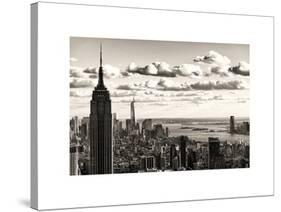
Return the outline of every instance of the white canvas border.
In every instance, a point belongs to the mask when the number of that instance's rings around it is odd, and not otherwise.
[[[273,195],[273,190],[273,60],[273,30],[273,20],[269,17],[237,16],[229,15],[155,10],[149,10],[64,4],[39,3],[38,20],[38,159],[38,209],[44,209],[129,204],[223,198],[246,196]],[[69,121],[69,83],[68,79],[69,71],[69,36],[117,38],[184,41],[233,43],[250,43],[250,56],[251,70],[256,70],[251,72],[251,117],[251,138],[250,142],[251,160],[251,169],[243,169],[161,173],[151,173],[135,175],[130,174],[120,175],[84,176],[72,177],[68,175],[69,151],[68,135]],[[188,29],[180,27],[184,19]],[[178,29],[179,34],[164,29]],[[212,24],[204,25],[207,19]],[[146,23],[141,25],[135,23]],[[265,141],[267,145],[263,145]]]

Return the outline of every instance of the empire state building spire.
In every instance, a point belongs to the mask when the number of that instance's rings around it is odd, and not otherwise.
[[[102,58],[102,44],[100,44],[100,59],[99,74],[98,72],[99,76],[98,79],[98,83],[95,89],[98,90],[106,90],[106,88],[103,81],[103,73]]]
[[[89,174],[113,174],[113,169],[112,138],[112,122],[111,103],[110,94],[104,85],[103,78],[102,55],[102,46],[100,46],[100,62],[98,83],[94,90],[92,94],[92,98],[90,104],[89,128],[90,146],[90,163]]]

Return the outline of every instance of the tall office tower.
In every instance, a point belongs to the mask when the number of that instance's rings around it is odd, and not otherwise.
[[[225,157],[227,158],[231,158],[233,154],[232,148],[232,144],[226,144],[225,149]]]
[[[187,151],[187,165],[188,169],[189,169],[193,170],[194,168],[194,163],[198,162],[196,160],[196,155],[195,150],[194,152],[192,148],[188,148]]]
[[[209,169],[218,169],[225,168],[225,167],[224,154],[223,156],[220,152],[220,142],[218,138],[213,137],[209,137],[208,139],[209,149]]]
[[[155,160],[154,156],[148,156],[147,159],[147,169],[150,170],[154,170],[155,168]]]
[[[170,167],[173,168],[173,162],[175,157],[177,157],[177,153],[176,146],[175,144],[171,144],[170,149]]]
[[[160,153],[158,153],[155,158],[156,162],[155,160],[156,168],[160,170],[161,168],[161,160],[162,154]]]
[[[245,147],[244,158],[246,163],[246,167],[248,167],[249,169],[250,165],[250,152],[249,145],[246,145]]]
[[[166,158],[164,156],[162,152],[161,152],[157,154],[155,160],[155,164],[158,170],[165,170],[165,162]]]
[[[122,121],[119,121],[118,124],[118,131],[119,133],[122,132]]]
[[[116,126],[115,127],[117,120],[117,114],[115,113],[113,113],[113,130]]]
[[[188,164],[187,163],[187,152],[186,148],[187,148],[188,137],[186,136],[181,136],[180,139],[180,151],[181,165],[182,167],[187,168]]]
[[[81,120],[81,127],[80,131],[81,137],[82,138],[86,140],[88,140],[89,134],[89,117],[83,117]]]
[[[70,130],[74,132],[75,125],[74,127],[75,124],[74,121],[74,118],[71,118],[69,123],[70,125]]]
[[[135,101],[133,97],[133,101],[132,101],[130,106],[132,107],[130,107],[131,111],[131,130],[134,130],[135,128],[135,106],[134,105]]]
[[[159,159],[162,160],[160,162],[161,170],[164,171],[166,167],[166,158],[167,157],[163,156]]]
[[[81,150],[80,151],[80,146],[76,144],[73,143],[70,147],[70,175],[80,175],[81,173],[80,171],[78,161],[79,163],[79,153]]]
[[[232,144],[232,158],[235,158],[239,156],[238,151],[238,145],[239,144],[236,143]]]
[[[166,137],[169,137],[169,129],[170,128],[166,127]]]
[[[231,134],[235,133],[235,120],[234,116],[230,116],[230,133],[233,133]]]
[[[142,123],[142,129],[147,130],[152,130],[152,119],[145,119]]]
[[[131,119],[126,119],[126,127],[127,135],[130,135],[131,131],[132,131],[131,126]]]
[[[94,90],[92,94],[92,98],[90,108],[90,170],[90,174],[111,174],[113,170],[112,167],[112,124],[111,103],[110,96],[109,92],[105,86],[103,80],[102,54],[102,45],[100,48],[100,62],[98,83]]]
[[[250,125],[249,122],[243,122],[242,126],[243,130],[243,132],[241,133],[245,134],[249,134],[250,129]]]
[[[113,113],[113,134],[115,134],[116,133],[118,129],[118,125],[117,114],[115,113]]]
[[[178,145],[176,149],[177,151],[178,164],[178,168],[181,168],[182,167],[180,153],[180,148]]]
[[[79,119],[76,115],[74,118],[75,126],[75,134],[78,135],[79,133]]]
[[[147,171],[147,157],[145,156],[141,156],[140,161],[140,170],[145,171]]]
[[[75,136],[74,129],[74,120],[75,119],[71,118],[69,123],[70,125],[70,129],[69,133],[70,143],[71,141]]]
[[[138,124],[137,122],[135,127],[137,135],[140,135],[141,131],[140,133],[140,129],[139,122]]]
[[[79,133],[79,120],[77,116],[74,116],[70,121],[70,127],[74,134],[74,135],[78,135]]]
[[[113,113],[113,120],[117,120],[117,113]]]
[[[177,171],[179,168],[180,167],[179,158],[178,156],[175,156],[172,161],[172,169],[175,171]]]
[[[162,125],[163,124],[157,124],[155,125],[154,126],[155,136],[158,137],[163,137],[161,138],[165,137],[165,134],[164,129]]]

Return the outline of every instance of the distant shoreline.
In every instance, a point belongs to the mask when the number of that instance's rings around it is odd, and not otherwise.
[[[209,121],[218,120],[229,120],[230,116],[228,117],[216,117],[200,118],[202,117],[196,118],[152,118],[148,117],[140,118],[136,118],[137,121],[142,121],[146,119],[159,120],[173,120],[178,121],[182,120],[197,121],[206,121],[211,120]],[[241,117],[235,116],[235,120],[237,121],[242,120],[250,120],[250,117]],[[125,119],[130,119],[129,115],[127,118],[118,118],[118,113],[117,115],[117,119],[123,121],[127,120]],[[81,119],[85,117],[90,117],[88,116],[77,116],[80,120]],[[76,116],[71,116],[70,115],[70,119],[74,117]]]

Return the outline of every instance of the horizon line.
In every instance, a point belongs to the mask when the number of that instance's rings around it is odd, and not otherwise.
[[[169,117],[153,117],[155,118],[151,117],[152,118],[148,117],[139,118],[137,119],[136,117],[136,120],[151,119],[225,119],[230,118],[230,116],[233,116],[231,115],[229,116],[219,117],[173,117],[175,118]],[[234,116],[234,118],[239,118],[237,119],[245,118],[250,119],[250,117],[248,116]],[[70,119],[74,117],[82,118],[86,118],[90,116],[83,116],[73,115],[75,116],[70,116]],[[116,118],[120,120],[132,119],[129,117],[127,118]],[[114,114],[113,112],[112,114]]]

